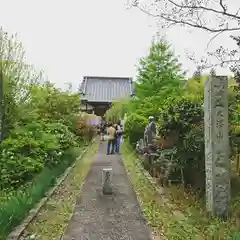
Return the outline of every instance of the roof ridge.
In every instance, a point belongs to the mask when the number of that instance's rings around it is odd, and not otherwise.
[[[95,79],[110,80],[110,79],[115,80],[115,79],[118,80],[132,80],[132,77],[118,77],[104,76],[84,76],[84,78],[89,79]]]
[[[120,78],[114,77],[89,77],[85,76],[83,85],[85,96],[81,99],[86,101],[95,102],[112,102],[114,98],[115,99],[121,98],[124,97],[131,97],[133,94],[133,79],[129,77]]]

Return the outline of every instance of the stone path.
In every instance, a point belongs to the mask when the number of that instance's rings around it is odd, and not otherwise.
[[[63,237],[62,240],[151,240],[150,231],[142,214],[134,191],[133,190],[124,168],[120,155],[110,155],[108,156],[105,154],[106,142],[101,142],[93,163],[84,184],[81,196],[77,200],[73,216]],[[113,167],[113,183],[114,189],[113,195],[102,195],[101,188],[101,170],[105,167]]]

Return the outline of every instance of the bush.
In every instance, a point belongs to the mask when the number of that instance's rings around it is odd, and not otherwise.
[[[171,136],[176,135],[178,140],[174,143],[177,150],[176,156],[178,160],[178,166],[183,168],[185,183],[193,185],[197,187],[202,188],[205,182],[204,171],[204,143],[203,120],[203,111],[202,102],[190,96],[181,96],[183,97],[170,98],[166,99],[161,110],[161,116],[159,130],[160,134],[164,136]],[[192,172],[198,173],[196,179],[196,175],[192,176]]]
[[[161,115],[159,123],[159,132],[163,137],[171,136],[176,135],[178,140],[173,147],[177,148],[176,158],[178,159],[178,166],[183,168],[184,177],[185,183],[203,192],[205,189],[205,166],[204,143],[204,122],[203,115],[204,115],[201,98],[189,95],[191,96],[174,97],[170,97],[165,100],[160,110],[161,111]],[[237,154],[233,151],[239,151],[239,142],[240,136],[238,126],[237,124],[236,127],[232,126],[229,129],[230,142],[231,150],[231,154]],[[236,114],[237,106],[232,105],[229,114],[229,120],[233,119]]]
[[[87,120],[89,115],[85,114],[86,115],[79,116],[76,122],[76,135],[80,137],[86,142],[88,142],[92,140],[96,133],[96,131],[94,127],[87,124]]]
[[[67,149],[69,149],[71,147],[78,146],[77,140],[75,135],[70,131],[68,127],[60,123],[47,123],[49,124],[45,124],[45,129],[44,131],[53,135],[57,138],[58,142],[60,145],[60,149],[64,151]]]
[[[165,134],[166,134],[171,131],[176,131],[181,135],[185,135],[185,133],[189,131],[189,128],[193,125],[197,124],[201,124],[203,121],[204,112],[203,111],[202,102],[195,98],[191,96],[184,96],[180,97],[170,97],[165,100],[162,105],[160,109],[160,130],[159,128],[160,133]]]
[[[29,211],[44,195],[47,190],[55,183],[57,178],[64,172],[66,168],[70,166],[70,165],[83,150],[79,148],[71,148],[66,151],[59,159],[60,164],[59,164],[54,168],[45,167],[34,179],[34,180],[23,188],[19,189],[14,192],[12,192],[10,196],[6,196],[6,199],[0,201],[0,214],[1,218],[0,225],[0,239],[6,239],[6,236],[12,231],[14,227],[20,223],[23,218],[27,215]]]
[[[36,123],[31,123],[24,127],[20,127],[14,130],[7,139],[4,140],[1,144],[0,176],[1,188],[17,187],[29,181],[46,166],[52,167],[60,163],[61,159],[59,158],[65,150],[78,145],[73,134],[69,131],[67,127],[59,123],[50,123],[46,124]]]
[[[135,145],[140,138],[143,138],[145,128],[148,123],[148,122],[147,118],[143,117],[140,115],[133,113],[127,117],[124,128],[124,133],[129,139],[129,141],[131,145]]]

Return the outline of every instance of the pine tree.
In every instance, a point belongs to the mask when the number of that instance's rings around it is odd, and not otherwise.
[[[174,53],[170,50],[170,46],[164,39],[160,39],[160,41],[153,41],[147,56],[141,59],[139,64],[138,71],[136,89],[136,95],[141,98],[160,95],[165,96],[169,94],[174,94],[174,92],[178,92],[179,88],[183,85],[185,75],[181,69],[181,65],[178,60],[174,55]]]

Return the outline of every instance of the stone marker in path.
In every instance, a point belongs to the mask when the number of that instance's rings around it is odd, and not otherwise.
[[[204,95],[204,114],[205,148],[205,159],[206,181],[206,207],[208,212],[213,216],[226,217],[228,214],[228,210],[230,198],[230,172],[229,149],[228,124],[228,81],[226,76],[212,76],[205,82]]]
[[[102,171],[102,190],[103,194],[112,194],[112,168],[104,168]]]

